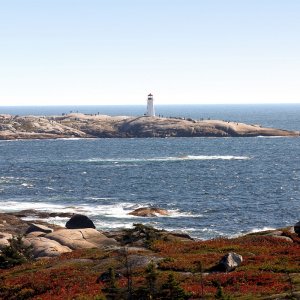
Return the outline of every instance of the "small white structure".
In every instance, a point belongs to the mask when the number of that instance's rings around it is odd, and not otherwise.
[[[153,116],[151,117],[155,116],[155,113],[153,99],[153,95],[151,93],[148,95],[147,104],[147,111],[146,115],[149,116]]]

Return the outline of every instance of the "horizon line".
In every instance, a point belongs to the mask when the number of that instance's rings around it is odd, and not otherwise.
[[[155,106],[195,106],[220,105],[237,105],[241,106],[248,105],[300,105],[300,102],[287,102],[289,103],[283,102],[282,103],[276,102],[265,102],[261,103],[255,102],[257,103],[195,103],[167,103],[155,104]],[[141,106],[145,107],[145,104],[41,104],[37,105],[33,104],[20,104],[22,105],[17,104],[13,105],[0,105],[0,107],[52,107],[73,106]]]

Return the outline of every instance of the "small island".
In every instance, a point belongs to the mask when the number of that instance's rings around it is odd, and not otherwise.
[[[176,137],[246,137],[269,136],[292,137],[300,137],[300,132],[271,128],[266,128],[259,125],[251,125],[232,121],[214,120],[196,120],[189,118],[171,117],[167,118],[152,116],[137,116],[139,117],[124,116],[90,115],[78,113],[71,113],[60,116],[26,116],[0,115],[0,139],[5,140],[28,139],[47,139],[70,138],[144,138],[157,137],[161,138]]]

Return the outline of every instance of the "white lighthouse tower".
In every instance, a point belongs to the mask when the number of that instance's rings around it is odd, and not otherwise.
[[[153,95],[151,93],[148,95],[147,104],[147,111],[146,115],[149,116],[153,117],[154,115],[155,117],[155,113],[153,99]]]

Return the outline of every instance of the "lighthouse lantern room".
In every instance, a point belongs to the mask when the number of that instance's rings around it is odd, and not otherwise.
[[[153,95],[151,93],[148,95],[147,104],[147,111],[146,115],[149,116],[153,116],[151,117],[155,116],[155,113],[153,99]]]

